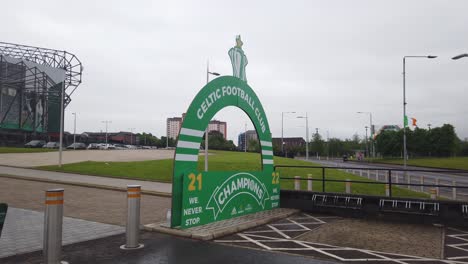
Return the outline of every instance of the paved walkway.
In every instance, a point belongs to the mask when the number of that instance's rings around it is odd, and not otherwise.
[[[83,219],[90,221],[125,226],[127,210],[127,201],[126,192],[85,187],[63,184],[15,179],[0,177],[0,202],[7,203],[10,207],[27,209],[37,211],[44,211],[45,206],[44,204],[45,190],[56,188],[64,188],[64,216]],[[167,210],[171,207],[171,199],[167,197],[143,194],[141,200],[141,223],[146,224],[163,221],[166,217]]]
[[[172,192],[172,184],[159,182],[134,180],[106,177],[93,176],[77,174],[56,172],[21,168],[2,166],[0,166],[0,175],[11,175],[26,179],[33,179],[45,181],[50,181],[64,183],[71,183],[86,186],[93,186],[91,185],[111,187],[120,189],[124,189],[127,185],[134,184],[138,184],[142,186],[142,190],[146,191],[164,193],[168,194]]]
[[[74,163],[86,161],[106,161],[113,162],[136,161],[170,159],[174,158],[174,150],[167,150],[160,149],[156,150],[71,150],[63,151],[62,160],[63,164]],[[21,167],[30,167],[50,165],[58,165],[59,152],[43,152],[41,153],[12,153],[0,154],[0,165],[16,166]]]
[[[44,213],[28,210],[9,207],[5,223],[0,240],[0,258],[40,250],[42,249],[43,241]],[[62,243],[65,245],[120,234],[125,233],[125,228],[120,226],[105,224],[67,217],[63,218],[63,228]]]

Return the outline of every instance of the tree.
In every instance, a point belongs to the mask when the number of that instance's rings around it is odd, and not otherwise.
[[[258,152],[256,153],[260,152],[260,148],[259,141],[255,139],[251,139],[248,141],[247,150],[249,152]]]

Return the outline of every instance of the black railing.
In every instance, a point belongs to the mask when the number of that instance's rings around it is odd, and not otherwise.
[[[468,184],[468,170],[459,170],[435,169],[431,170],[427,169],[405,169],[385,168],[351,167],[316,166],[307,166],[285,165],[274,165],[275,172],[279,168],[311,169],[317,169],[321,170],[321,179],[316,179],[288,177],[280,177],[280,179],[287,180],[314,181],[322,182],[322,191],[326,193],[326,182],[333,182],[369,184],[385,185],[388,184],[389,196],[392,197],[392,186],[411,186],[439,188],[468,189],[468,185],[459,185],[435,184],[413,183],[402,183],[398,182],[396,183],[392,182],[393,175],[394,175],[398,172],[404,173],[403,178],[412,176],[407,173],[415,172],[420,173],[447,174],[451,174],[451,176],[460,174],[460,176],[466,173],[466,180],[457,180],[458,182],[464,181]],[[379,181],[377,178],[376,181],[348,180],[326,179],[326,170],[338,170],[369,171],[383,171],[387,172],[386,181]],[[429,179],[434,179],[436,182],[438,178],[436,175],[427,175]],[[354,175],[358,176],[365,177],[360,175]],[[449,180],[443,179],[441,179],[447,181]]]

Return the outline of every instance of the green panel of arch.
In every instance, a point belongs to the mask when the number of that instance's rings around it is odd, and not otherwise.
[[[256,94],[248,84],[236,77],[228,76],[222,76],[208,83],[196,96],[190,105],[182,125],[179,135],[174,159],[172,208],[171,227],[184,229],[227,219],[279,207],[279,174],[273,169],[273,152],[270,128],[263,108]],[[238,107],[248,115],[255,127],[261,147],[262,165],[262,171],[198,171],[197,167],[200,150],[200,145],[207,126],[216,113],[228,106]]]

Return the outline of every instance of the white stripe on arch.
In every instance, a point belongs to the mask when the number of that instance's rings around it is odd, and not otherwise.
[[[181,135],[185,135],[198,137],[202,137],[205,132],[206,131],[202,131],[193,129],[186,128],[182,128],[180,132]]]
[[[178,161],[190,161],[194,162],[198,161],[198,155],[186,154],[176,154],[175,160]]]
[[[269,155],[273,156],[273,151],[269,150],[262,150],[262,155]]]
[[[199,149],[200,147],[200,143],[185,141],[178,141],[177,147],[183,148],[194,149]]]
[[[267,141],[260,141],[262,146],[271,147],[272,147],[272,143]]]

